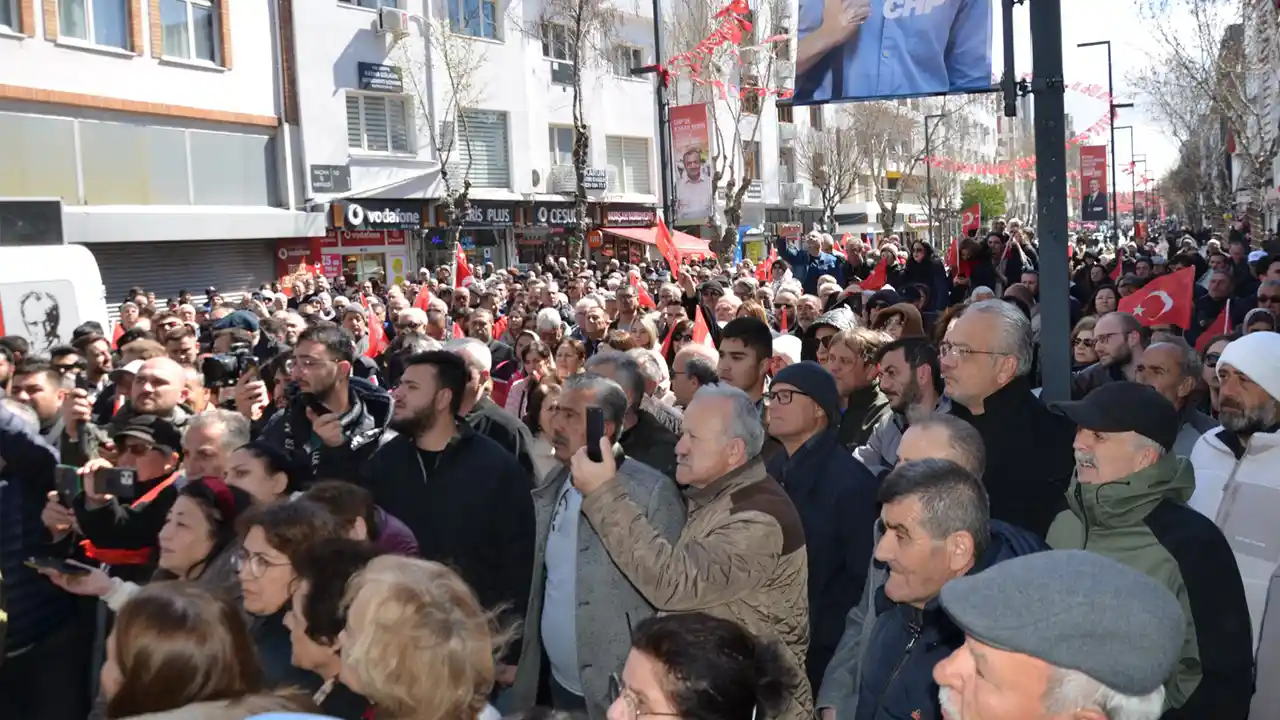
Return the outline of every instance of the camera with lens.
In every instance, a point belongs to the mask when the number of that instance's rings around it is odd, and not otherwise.
[[[246,372],[256,371],[258,367],[258,361],[248,343],[238,343],[232,345],[227,353],[211,354],[204,359],[201,365],[201,372],[204,378],[205,386],[209,388],[221,388],[234,386]]]

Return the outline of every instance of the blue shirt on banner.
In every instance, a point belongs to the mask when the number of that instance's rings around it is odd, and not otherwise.
[[[832,50],[797,78],[795,102],[803,103],[925,95],[986,89],[992,86],[992,0],[871,0],[870,14],[851,39]],[[799,0],[798,34],[801,39],[821,28],[825,2],[843,2],[847,0]]]

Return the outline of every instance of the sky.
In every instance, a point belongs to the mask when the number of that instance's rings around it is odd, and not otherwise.
[[[1152,62],[1150,50],[1154,43],[1139,14],[1135,0],[1061,0],[1063,9],[1063,56],[1065,83],[1107,85],[1107,51],[1105,46],[1077,48],[1078,43],[1110,40],[1116,103],[1134,102],[1136,108],[1118,110],[1117,126],[1132,125],[1135,148],[1131,148],[1128,131],[1116,132],[1116,154],[1118,165],[1126,167],[1132,151],[1146,156],[1148,174],[1157,179],[1177,163],[1178,145],[1144,110],[1142,100],[1126,79]],[[1106,116],[1108,103],[1068,89],[1065,98],[1066,112],[1072,115],[1077,133]],[[1019,74],[1030,73],[1033,65],[1027,2],[1014,9],[1015,45],[1015,65]],[[994,0],[996,22],[994,64],[998,72],[1002,65],[1000,0]],[[1093,138],[1089,144],[1106,144],[1108,133]],[[1118,175],[1122,191],[1128,190],[1127,176]]]

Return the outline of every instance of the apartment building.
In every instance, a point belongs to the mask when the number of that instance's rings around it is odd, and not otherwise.
[[[0,0],[0,133],[8,148],[0,165],[0,219],[5,244],[82,243],[94,253],[101,268],[109,304],[120,301],[129,285],[140,284],[162,296],[214,286],[228,296],[274,278],[276,238],[309,236],[323,231],[323,216],[300,210],[291,183],[288,127],[280,121],[278,20],[272,3],[223,0]]]

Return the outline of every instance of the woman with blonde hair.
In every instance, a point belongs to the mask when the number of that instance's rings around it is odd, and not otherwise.
[[[508,639],[495,633],[492,618],[481,606],[473,590],[453,570],[437,562],[397,556],[383,556],[374,560],[351,580],[346,592],[347,623],[338,640],[341,647],[341,682],[373,703],[376,720],[489,720],[499,715],[486,703],[496,679],[495,651]]]

